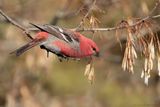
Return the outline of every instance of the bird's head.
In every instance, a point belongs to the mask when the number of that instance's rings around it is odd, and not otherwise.
[[[91,40],[89,40],[89,44],[93,53],[93,55],[97,56],[98,58],[99,56],[99,49],[95,42]]]

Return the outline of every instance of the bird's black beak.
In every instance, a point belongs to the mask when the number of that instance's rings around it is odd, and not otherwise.
[[[96,57],[100,57],[100,53],[98,52],[96,52],[95,55]]]

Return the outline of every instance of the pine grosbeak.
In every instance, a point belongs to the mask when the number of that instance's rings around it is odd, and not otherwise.
[[[95,42],[79,33],[68,29],[62,28],[56,26],[50,25],[41,25],[31,24],[38,29],[38,32],[36,34],[35,38],[28,43],[11,53],[15,53],[17,57],[18,56],[20,55],[31,48],[38,45],[43,49],[47,50],[48,53],[51,52],[55,54],[60,57],[65,58],[76,58],[74,59],[88,57],[95,55],[96,56],[100,55],[99,54],[99,49],[96,44]]]

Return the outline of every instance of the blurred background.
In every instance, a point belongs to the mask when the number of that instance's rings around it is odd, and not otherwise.
[[[81,32],[86,36],[92,39],[97,43],[101,51],[101,57],[96,59],[94,63],[96,78],[92,86],[84,75],[86,63],[87,63],[85,59],[80,61],[72,61],[74,60],[60,62],[56,56],[52,54],[47,58],[46,52],[38,47],[36,47],[19,57],[8,54],[12,51],[29,41],[22,31],[10,24],[4,21],[4,18],[0,16],[0,107],[160,107],[160,80],[156,66],[151,74],[151,78],[149,80],[149,86],[146,86],[140,76],[143,66],[144,59],[140,54],[134,68],[135,72],[134,74],[122,71],[121,65],[125,46],[126,39],[122,32],[120,39],[122,43],[122,50],[115,37],[115,31],[105,32],[96,32],[93,37],[93,32]],[[77,27],[84,16],[84,12],[79,12],[82,6],[87,10],[93,1],[91,0],[0,0],[0,7],[4,12],[15,20],[26,26],[29,26],[29,22],[40,24],[48,24],[46,23],[68,28],[73,28]],[[155,0],[97,0],[95,9],[92,15],[97,18],[99,27],[113,27],[122,20],[130,17],[139,18],[146,16],[155,4]],[[155,23],[159,24],[160,20],[158,18]],[[160,13],[158,10],[156,14]]]

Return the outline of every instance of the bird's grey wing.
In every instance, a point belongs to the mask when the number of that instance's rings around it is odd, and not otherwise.
[[[65,40],[69,41],[67,42],[71,42],[75,41],[79,42],[79,40],[75,32],[69,29],[63,28],[61,28],[57,26],[49,25],[44,25],[48,27],[48,28],[55,29],[62,34],[63,34],[62,37],[66,39]]]
[[[51,25],[46,25],[48,24],[44,25],[39,25],[31,23],[31,24],[42,31],[44,31],[56,37],[61,40],[63,40],[69,44],[70,44],[71,47],[77,50],[81,49],[79,48],[80,44],[79,46],[79,40],[75,33],[73,31],[66,29]]]
[[[39,25],[31,23],[32,25],[42,31],[44,31],[53,35],[53,36],[57,36],[56,37],[63,40],[67,42],[75,42],[75,41],[79,42],[79,40],[75,33],[72,31],[68,29],[57,27],[59,26],[48,25],[50,24],[43,25]]]
[[[68,29],[62,28],[56,26],[50,25],[43,25],[45,26],[47,31],[50,32],[52,32],[53,35],[54,33],[53,34],[54,31],[59,32],[58,38],[63,40],[68,43],[71,47],[77,50],[79,50],[79,45],[80,47],[79,42],[79,40],[76,34],[72,31]]]

